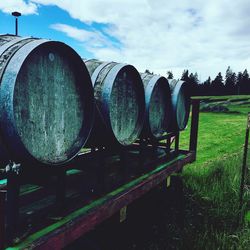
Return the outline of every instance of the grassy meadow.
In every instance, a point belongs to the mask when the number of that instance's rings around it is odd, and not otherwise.
[[[68,249],[82,249],[83,244],[91,246],[85,249],[120,250],[162,250],[175,249],[192,250],[199,249],[206,250],[221,249],[226,250],[237,249],[250,249],[250,211],[250,195],[248,190],[244,198],[244,208],[245,214],[242,225],[238,226],[239,204],[239,192],[243,149],[247,118],[247,113],[250,109],[250,96],[228,96],[224,97],[207,97],[201,104],[201,109],[199,127],[198,148],[197,161],[186,166],[180,176],[172,176],[171,185],[168,189],[165,184],[141,198],[128,207],[128,219],[121,224],[107,221],[86,237],[87,242],[80,241]],[[189,123],[187,130],[181,133],[180,142],[183,149],[188,148],[190,127]],[[247,164],[250,166],[250,156]]]
[[[244,202],[244,208],[245,216],[243,219],[243,225],[238,226],[239,205],[239,192],[242,160],[244,141],[246,128],[247,114],[250,110],[250,96],[239,96],[237,97],[210,97],[201,103],[201,109],[206,111],[200,113],[199,134],[197,161],[185,167],[183,174],[184,184],[187,195],[187,202],[191,211],[192,211],[194,203],[198,212],[195,216],[200,217],[198,222],[194,222],[186,223],[185,227],[184,244],[189,249],[250,249],[250,230],[247,210],[250,209],[250,196],[245,191]],[[183,147],[187,147],[189,129],[181,134],[181,143]],[[213,108],[208,113],[207,110],[209,106]],[[250,157],[248,157],[248,166],[250,166]],[[218,106],[226,107],[220,109]],[[191,232],[192,237],[189,236]]]

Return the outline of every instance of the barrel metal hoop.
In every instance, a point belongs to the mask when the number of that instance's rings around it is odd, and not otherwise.
[[[102,70],[102,69],[111,64],[115,62],[105,62],[101,64],[94,70],[94,71],[91,77],[91,79],[93,87],[95,86],[95,83],[98,78],[99,75]],[[101,111],[98,105],[96,105],[96,109],[99,114],[99,116],[101,119],[104,125],[105,123],[106,125],[105,119],[102,112]],[[112,68],[107,71],[105,76],[104,77],[105,80],[108,74],[109,74],[112,69]],[[87,60],[90,61],[92,60]]]
[[[1,82],[4,72],[7,66],[11,59],[18,50],[25,45],[30,42],[34,40],[34,38],[17,38],[10,41],[3,45],[0,49],[0,82]]]
[[[34,40],[26,44],[17,50],[10,59],[10,61],[7,65],[2,80],[1,84],[0,99],[0,117],[1,127],[3,130],[3,137],[4,141],[8,148],[12,149],[11,152],[17,152],[18,155],[23,155],[25,158],[30,159],[36,160],[25,148],[21,140],[15,123],[13,106],[14,90],[17,75],[22,65],[26,59],[28,54],[40,45],[49,41],[42,39],[40,40]],[[16,155],[12,156],[16,158]]]
[[[177,112],[177,105],[179,97],[179,93],[184,84],[186,84],[186,82],[181,80],[177,80],[172,95],[173,111],[174,111],[176,123],[177,125],[177,116],[176,118]],[[185,118],[185,122],[187,121],[189,114],[190,109],[190,105],[189,103],[189,108]],[[186,125],[186,126],[180,130],[184,130],[186,128],[187,124]]]
[[[174,111],[176,114],[176,106],[178,105],[176,105],[178,101],[178,96],[179,90],[180,90],[183,83],[183,81],[179,80],[176,81],[175,79],[175,84],[172,94],[172,101],[174,105]]]
[[[147,96],[145,97],[150,99],[148,99],[149,103],[152,96],[153,90],[155,86],[155,85],[157,82],[157,81],[162,77],[158,75],[154,75],[150,80],[147,86],[146,91],[147,93],[144,94],[148,95],[146,94],[149,93],[151,94],[148,98]]]
[[[128,64],[125,64],[119,63],[112,68],[111,68],[104,80],[104,84],[103,82],[104,88],[103,87],[102,97],[104,101],[105,99],[104,103],[109,103],[109,101],[111,97],[111,95],[113,84],[119,72],[123,67],[128,66]],[[107,120],[108,124],[107,124],[113,133],[112,127],[111,124],[111,119],[110,114],[109,105],[108,105],[103,106],[103,107],[105,111],[104,114],[106,114],[108,118]],[[114,133],[113,136],[115,137]]]
[[[179,81],[181,80],[172,79],[168,81],[169,83],[170,89],[172,94],[172,92],[173,92],[175,87],[178,82]]]
[[[185,81],[179,80],[178,80],[175,86],[173,93],[174,94],[178,93],[182,86],[184,82]]]
[[[154,136],[154,134],[152,133],[149,121],[149,109],[153,92],[153,91],[156,86],[157,81],[161,79],[165,79],[166,81],[166,88],[163,89],[168,89],[168,90],[166,94],[169,94],[169,100],[168,98],[169,106],[171,105],[171,97],[170,90],[169,86],[168,81],[165,77],[158,75],[153,75],[149,81],[145,89],[145,93],[146,109],[146,118],[145,118],[147,122],[146,125],[147,123],[146,129],[148,134],[149,132],[151,139],[155,139]]]
[[[114,62],[103,62],[105,63],[100,64],[94,71],[91,77],[92,82],[93,86],[94,86],[97,79],[102,69],[112,63]],[[104,78],[108,75],[111,69],[106,73],[106,76]]]
[[[144,131],[152,137],[153,137],[153,134],[152,134],[149,122],[149,111],[150,103],[152,96],[153,90],[157,81],[159,77],[156,75],[150,75],[146,73],[144,74],[142,80],[143,82],[148,80],[147,77],[151,76],[151,77],[148,82],[146,86],[145,86],[144,82],[145,98],[145,105],[146,110],[145,115],[145,119],[146,123],[144,125]]]
[[[87,59],[83,58],[81,59],[85,62],[84,63],[96,60],[94,59]]]
[[[161,76],[155,75],[149,80],[149,81],[146,87],[145,91],[145,95],[146,109],[146,120],[149,120],[149,110],[150,102],[152,97],[153,91],[154,88],[156,83],[160,77]]]
[[[149,75],[146,73],[142,73],[140,74],[142,79],[143,80]]]
[[[111,96],[113,85],[113,84],[118,74],[124,67],[128,67],[130,69],[137,75],[136,78],[138,85],[136,83],[135,86],[138,90],[138,94],[142,103],[137,122],[134,132],[131,135],[130,140],[134,140],[139,137],[138,136],[142,129],[141,125],[143,120],[144,120],[145,114],[145,100],[144,89],[142,81],[140,75],[134,66],[127,64],[125,64],[119,63],[112,68],[107,76],[104,80],[103,86],[104,84],[104,86],[102,94],[103,103],[106,104],[101,107],[104,109],[104,114],[106,115],[107,125],[111,132],[116,141],[120,142],[117,140],[112,128],[111,121],[109,105],[108,106],[110,98],[111,100]]]
[[[119,64],[116,65],[112,68],[110,70],[106,76],[104,80],[104,88],[103,95],[102,95],[104,99],[109,100],[111,96],[111,91],[113,86],[113,82],[114,82],[119,72],[123,67],[128,66],[128,64],[117,63]]]
[[[23,39],[28,39],[26,38],[20,38],[18,37],[14,39],[3,44],[0,48],[0,56],[2,56],[2,55],[5,51],[6,50],[13,45],[19,42],[20,41],[25,40]]]

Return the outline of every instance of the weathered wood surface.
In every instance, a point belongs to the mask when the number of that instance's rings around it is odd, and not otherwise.
[[[186,82],[179,80],[171,79],[173,80],[169,80],[170,87],[172,96],[173,114],[173,125],[172,130],[176,131],[180,131],[185,129],[186,128],[189,116],[191,101],[191,95],[190,97],[191,90],[191,86]]]
[[[133,143],[139,136],[142,129],[144,119],[145,107],[145,99],[143,85],[139,74],[135,68],[130,65],[112,62],[105,63],[94,59],[92,60],[86,60],[85,62],[91,76],[97,107],[97,122],[99,126],[99,134],[97,134],[98,126],[93,131],[91,140],[97,144],[106,143],[111,141],[125,146]],[[102,128],[100,130],[100,124],[102,124]]]
[[[169,84],[167,79],[158,75],[149,74],[144,72],[141,76],[143,81],[145,93],[146,107],[146,113],[144,125],[144,133],[145,137],[149,137],[152,139],[157,139],[163,136],[165,133],[170,131],[172,116],[172,111],[171,94]]]
[[[74,50],[62,43],[39,39],[31,38],[24,38],[9,36],[0,36],[0,79],[1,83],[0,98],[0,118],[2,131],[3,141],[7,148],[12,159],[17,161],[34,160],[40,163],[54,165],[62,164],[68,161],[76,155],[85,143],[92,126],[94,102],[91,80],[87,70],[83,62]]]

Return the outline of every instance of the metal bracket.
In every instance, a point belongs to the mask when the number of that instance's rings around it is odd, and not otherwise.
[[[124,206],[124,207],[120,209],[120,223],[124,222],[126,220],[127,216],[127,206]]]
[[[168,176],[166,179],[166,187],[169,188],[171,184],[171,176]]]
[[[4,171],[6,174],[10,173],[14,173],[18,175],[20,174],[21,170],[21,165],[20,163],[16,163],[13,161],[9,161],[9,164],[7,165],[6,166],[4,170]]]

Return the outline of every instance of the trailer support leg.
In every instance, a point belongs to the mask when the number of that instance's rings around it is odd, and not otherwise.
[[[0,250],[3,250],[5,246],[5,207],[6,195],[7,191],[5,190],[0,190]]]
[[[171,136],[168,135],[166,141],[166,152],[167,156],[170,156],[171,144]]]
[[[192,100],[192,115],[191,126],[190,139],[189,150],[195,152],[195,157],[194,161],[196,158],[197,145],[198,133],[199,115],[200,100]]]
[[[129,177],[130,167],[127,163],[128,154],[125,149],[121,149],[120,152],[120,153],[121,168],[123,169],[121,169],[122,173],[123,181],[126,183],[128,181]]]
[[[62,209],[63,208],[65,204],[66,192],[66,171],[64,170],[60,170],[57,176],[56,197],[56,206],[58,209]]]
[[[98,153],[98,165],[96,167],[97,185],[97,191],[96,189],[97,194],[101,195],[106,192],[105,191],[106,187],[105,186],[105,160],[104,149],[102,148],[100,149],[99,149],[97,153]]]
[[[7,177],[7,195],[6,216],[6,238],[7,242],[12,242],[16,236],[18,226],[19,212],[19,202],[20,182],[20,177],[18,173],[14,171],[9,171]]]
[[[175,154],[176,156],[179,152],[179,131],[175,136]]]
[[[147,140],[143,138],[140,138],[139,151],[139,157],[137,170],[136,174],[141,174],[144,170],[145,159],[147,148]]]

